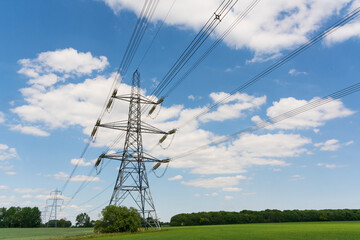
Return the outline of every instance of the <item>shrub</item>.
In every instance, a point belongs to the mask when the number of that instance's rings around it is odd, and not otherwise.
[[[138,212],[135,208],[129,208],[122,206],[115,206],[111,205],[106,207],[102,210],[102,218],[96,222],[94,228],[95,232],[105,233],[122,232],[136,232],[141,225],[141,219]]]

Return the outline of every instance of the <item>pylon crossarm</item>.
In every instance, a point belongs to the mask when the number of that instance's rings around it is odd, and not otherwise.
[[[129,102],[132,101],[139,102],[141,104],[158,104],[158,103],[151,100],[150,99],[140,95],[138,96],[133,97],[130,94],[126,95],[114,96],[113,98]]]
[[[136,133],[137,131],[138,133],[138,129],[134,127],[131,127],[129,128],[127,120],[123,120],[121,121],[112,122],[108,123],[100,124],[99,127],[101,127],[118,130]],[[141,127],[140,130],[141,133],[162,134],[167,134],[167,132],[163,131],[162,130],[143,122]]]

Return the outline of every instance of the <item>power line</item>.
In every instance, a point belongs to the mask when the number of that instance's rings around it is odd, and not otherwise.
[[[190,122],[202,116],[219,105],[227,100],[233,95],[238,92],[242,91],[253,84],[272,72],[304,51],[316,43],[324,38],[355,18],[359,16],[360,8],[357,8],[339,20],[324,31],[316,36],[287,55],[275,63],[240,86],[232,91],[231,91],[229,95],[217,101],[210,106],[202,112],[198,114],[193,118],[182,124],[179,128],[185,126]]]
[[[139,68],[143,62],[149,51],[154,43],[154,42],[163,26],[171,11],[177,0],[174,0],[169,9],[168,10],[168,11],[164,18],[161,22],[156,33],[152,39],[152,40],[145,52],[138,65],[136,69],[140,69]]]
[[[306,104],[296,108],[284,113],[272,118],[269,118],[257,124],[234,133],[207,144],[201,146],[184,153],[177,155],[171,159],[171,161],[188,156],[194,153],[226,142],[232,139],[255,131],[275,124],[282,121],[295,116],[313,109],[346,96],[356,92],[360,90],[360,82],[352,85],[348,87],[338,91],[319,99],[317,99]]]
[[[146,30],[149,23],[157,7],[159,0],[145,0],[143,7],[139,16],[131,37],[115,77],[109,93],[105,102],[103,108],[93,129],[91,135],[82,152],[79,159],[75,165],[71,173],[62,188],[62,193],[65,190],[71,178],[74,174],[81,160],[85,154],[89,147],[91,143],[95,138],[97,130],[97,126],[100,122],[104,115],[107,109],[111,108],[112,100],[112,95],[116,95],[117,91],[117,86],[119,77],[125,75],[132,60],[136,52]]]

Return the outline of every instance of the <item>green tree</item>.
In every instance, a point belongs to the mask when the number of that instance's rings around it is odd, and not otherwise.
[[[80,213],[82,214],[78,214],[76,218],[76,226],[79,227],[91,227],[93,226],[90,220],[90,218],[87,213]]]
[[[102,218],[95,223],[95,229],[94,227],[95,232],[107,233],[118,232],[136,232],[141,225],[141,219],[136,209],[131,207],[129,208],[121,206],[115,206],[111,205],[106,207],[102,211]]]
[[[72,224],[71,221],[67,221],[66,219],[60,219],[59,221],[58,219],[57,226],[60,227],[64,228],[68,227],[71,227]]]

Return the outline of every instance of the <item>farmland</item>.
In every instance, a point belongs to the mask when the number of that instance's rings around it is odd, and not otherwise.
[[[158,239],[171,240],[184,239],[189,240],[196,239],[205,240],[219,239],[230,240],[234,239],[269,240],[302,240],[306,239],[317,240],[354,240],[360,238],[360,222],[313,222],[309,223],[288,223],[254,224],[223,225],[209,226],[175,227],[166,228],[160,232],[153,232],[129,234],[105,235],[93,235],[85,239],[97,239],[105,240],[110,239],[114,240],[118,239],[125,240],[153,240]],[[79,235],[84,235],[92,232],[92,229],[0,229],[0,239],[56,239],[64,239],[58,237],[67,237]],[[81,239],[79,238],[70,238],[73,239]]]

